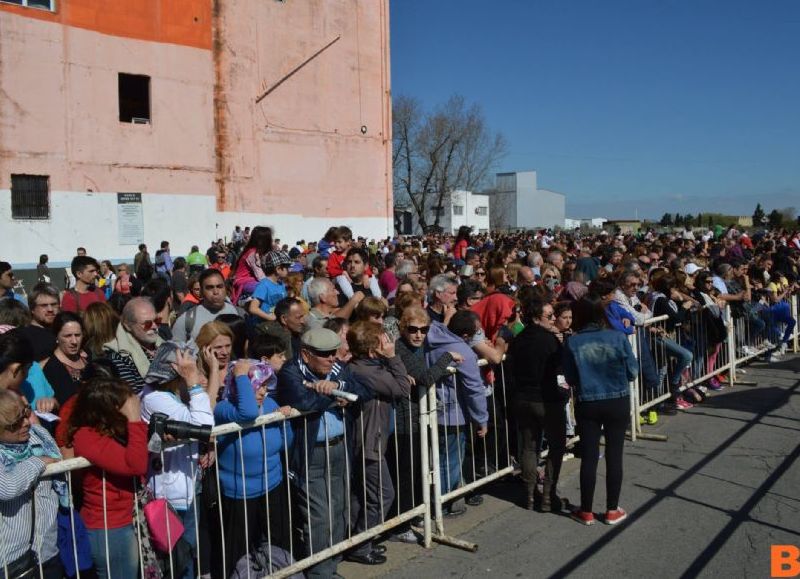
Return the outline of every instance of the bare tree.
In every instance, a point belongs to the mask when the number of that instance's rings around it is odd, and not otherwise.
[[[393,166],[396,203],[408,202],[413,207],[423,232],[432,226],[437,228],[447,194],[456,189],[476,190],[486,184],[491,170],[506,152],[506,141],[502,134],[491,132],[481,108],[478,104],[467,106],[464,98],[456,95],[431,112],[425,112],[417,99],[401,96],[393,101],[393,133],[394,139]],[[434,220],[432,224],[428,223],[428,210],[433,210]]]

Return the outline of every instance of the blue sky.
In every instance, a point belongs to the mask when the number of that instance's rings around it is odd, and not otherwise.
[[[658,217],[665,212],[715,211],[750,215],[759,200],[766,209],[800,206],[800,0],[625,0],[391,0],[392,93],[418,97],[427,107],[439,104],[456,92],[482,105],[490,125],[506,135],[510,149],[498,170],[537,170],[540,187],[566,193],[569,217],[632,217],[637,209],[639,216]]]

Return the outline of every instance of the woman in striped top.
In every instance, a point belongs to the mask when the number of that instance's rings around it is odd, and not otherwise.
[[[58,555],[57,538],[57,517],[59,499],[56,489],[57,482],[48,478],[41,478],[47,465],[61,459],[56,443],[44,428],[31,423],[31,410],[22,397],[10,390],[0,390],[0,538],[0,568],[4,575],[14,576],[27,568],[40,565],[43,579],[53,579],[62,577],[63,571]]]

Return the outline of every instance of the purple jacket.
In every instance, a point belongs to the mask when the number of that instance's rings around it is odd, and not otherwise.
[[[446,326],[433,320],[425,345],[426,361],[430,367],[446,352],[456,352],[462,355],[465,360],[460,364],[453,364],[458,372],[446,376],[436,383],[438,423],[445,426],[465,425],[468,417],[473,424],[481,427],[487,425],[488,417],[486,390],[480,374],[477,356],[466,342],[448,330]]]

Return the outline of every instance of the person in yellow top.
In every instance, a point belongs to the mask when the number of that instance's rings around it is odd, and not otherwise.
[[[767,290],[770,304],[766,315],[769,340],[777,344],[776,350],[771,354],[779,356],[785,353],[789,341],[796,325],[796,319],[792,317],[790,308],[787,298],[799,288],[797,282],[790,283],[782,273],[773,271],[770,280],[765,289]],[[783,334],[779,341],[776,341],[780,335],[778,324],[785,324]]]

